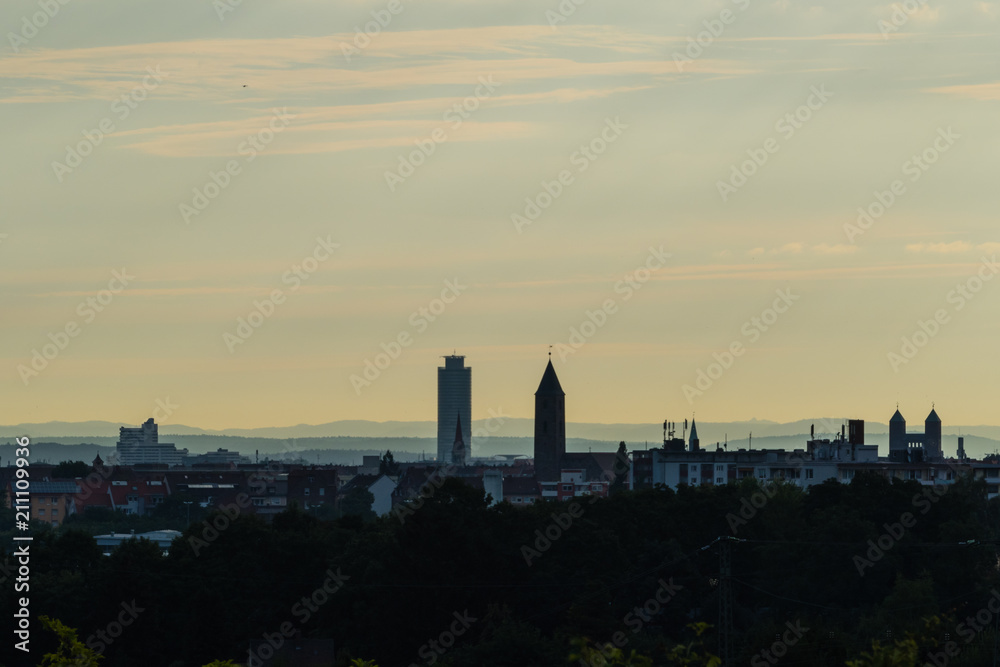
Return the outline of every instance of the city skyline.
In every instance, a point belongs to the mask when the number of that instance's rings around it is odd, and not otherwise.
[[[1000,86],[991,58],[1000,7],[995,1],[905,10],[870,3],[622,2],[612,11],[595,3],[420,3],[351,2],[334,5],[294,0],[279,7],[181,0],[166,7],[113,0],[95,8],[68,2],[36,27],[37,1],[16,0],[0,12],[6,36],[0,68],[8,159],[2,169],[7,216],[0,224],[0,295],[5,307],[0,393],[9,423],[103,419],[140,424],[165,402],[178,406],[167,420],[209,428],[326,423],[340,419],[435,420],[434,370],[439,357],[457,350],[477,369],[472,419],[496,409],[524,418],[533,414],[531,392],[549,345],[567,396],[567,422],[649,422],[696,413],[705,419],[790,421],[816,414],[843,414],[876,421],[897,401],[915,414],[936,401],[950,424],[998,424],[989,376],[1000,320],[993,164],[1000,139],[993,127]]]

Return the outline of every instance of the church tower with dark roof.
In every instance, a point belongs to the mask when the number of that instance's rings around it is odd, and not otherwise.
[[[550,358],[535,395],[534,452],[535,474],[538,481],[556,481],[560,479],[561,462],[566,450],[565,423],[565,396]]]
[[[890,420],[889,425],[889,457],[891,461],[900,462],[906,462],[908,459],[908,446],[906,432],[906,422],[897,407],[896,411]]]
[[[924,440],[925,460],[938,460],[942,458],[942,424],[940,419],[932,405],[932,410],[925,420],[925,431]]]

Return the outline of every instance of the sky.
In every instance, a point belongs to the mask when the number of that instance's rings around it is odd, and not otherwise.
[[[607,422],[794,420],[823,414],[886,421],[897,404],[916,423],[935,405],[945,424],[996,424],[994,369],[1000,328],[996,166],[1000,101],[1000,2],[801,2],[779,1],[311,0],[6,0],[0,10],[0,198],[0,423],[102,419],[135,425],[148,418],[209,428],[277,426],[340,420],[435,420],[439,357],[461,353],[472,369],[473,417],[533,415],[533,396],[550,352],[567,396],[567,421]]]

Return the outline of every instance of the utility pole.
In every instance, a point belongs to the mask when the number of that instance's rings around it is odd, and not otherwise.
[[[730,538],[721,540],[719,552],[720,562],[719,591],[720,600],[719,605],[719,652],[723,667],[733,667],[732,656],[733,597],[731,577],[732,573],[731,564]]]
[[[734,598],[732,586],[732,562],[731,547],[733,543],[746,541],[732,536],[720,536],[700,550],[706,550],[717,544],[719,545],[719,610],[718,633],[718,649],[722,667],[734,667],[732,652],[733,646],[733,620]]]

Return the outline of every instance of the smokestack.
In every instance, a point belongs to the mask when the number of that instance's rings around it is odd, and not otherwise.
[[[810,438],[814,440],[815,438],[815,425],[811,424],[810,434]]]

